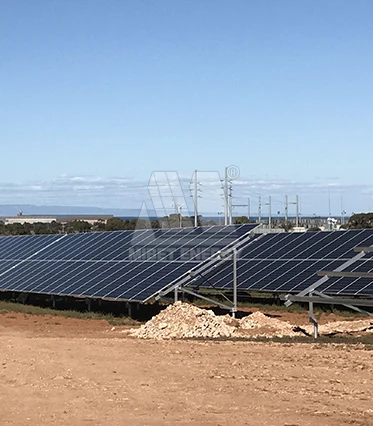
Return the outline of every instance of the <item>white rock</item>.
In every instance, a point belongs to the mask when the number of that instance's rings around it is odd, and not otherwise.
[[[164,322],[163,322],[159,324],[158,327],[160,330],[164,329],[168,327],[168,324]]]

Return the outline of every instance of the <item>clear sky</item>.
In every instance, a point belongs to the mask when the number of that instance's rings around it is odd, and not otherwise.
[[[0,204],[26,203],[120,207],[138,207],[152,171],[175,171],[188,182],[194,170],[224,172],[224,167],[233,164],[242,172],[234,188],[237,205],[248,197],[272,195],[280,204],[273,208],[280,210],[283,195],[300,193],[305,214],[327,214],[329,190],[334,214],[340,213],[341,194],[348,214],[373,208],[372,174],[373,142],[373,0],[81,0],[0,0],[0,139],[1,145]],[[207,192],[201,202],[205,211],[222,210],[217,188],[216,199]]]

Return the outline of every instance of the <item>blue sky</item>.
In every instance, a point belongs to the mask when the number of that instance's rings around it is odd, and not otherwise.
[[[2,164],[0,170],[0,204],[25,203],[114,207],[140,207],[152,171],[177,171],[182,181],[188,182],[194,170],[224,172],[224,167],[234,163],[242,172],[233,189],[237,204],[244,203],[247,197],[272,196],[279,204],[273,208],[280,211],[284,195],[301,194],[303,214],[327,214],[329,190],[331,194],[333,214],[339,213],[342,195],[347,213],[373,209],[373,192],[371,184],[373,119],[373,2],[369,0],[344,1],[338,0],[224,0],[145,0],[141,1],[113,0],[1,0],[0,5],[0,135]],[[212,212],[222,210],[218,184],[214,192],[202,191],[202,210]]]

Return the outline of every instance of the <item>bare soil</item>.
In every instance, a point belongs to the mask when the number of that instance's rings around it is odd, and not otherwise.
[[[346,425],[373,425],[373,351],[366,350],[363,345],[329,345],[314,343],[267,343],[244,341],[143,340],[129,337],[120,327],[111,332],[112,326],[105,321],[72,319],[63,317],[35,316],[14,313],[0,314],[0,425],[121,425]],[[301,316],[287,314],[285,319],[297,324]]]

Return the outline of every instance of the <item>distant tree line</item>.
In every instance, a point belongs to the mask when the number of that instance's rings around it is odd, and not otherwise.
[[[140,219],[123,219],[116,217],[108,219],[106,223],[102,222],[97,222],[93,224],[80,220],[75,220],[64,223],[54,221],[50,223],[27,223],[22,224],[18,223],[4,225],[4,222],[0,221],[0,235],[6,236],[23,235],[32,235],[53,234],[110,231],[124,230],[147,229],[174,228],[194,226],[194,217],[184,216],[177,214],[173,214],[163,218],[150,220]],[[215,221],[203,221],[201,215],[198,218],[198,226],[207,225],[216,225]]]
[[[54,221],[50,223],[36,222],[38,223],[29,223],[25,222],[24,224],[17,223],[4,225],[4,222],[0,221],[0,235],[8,236],[15,235],[39,235],[48,234],[71,233],[75,233],[97,231],[105,230],[105,224],[98,222],[93,225],[85,221],[75,220],[66,223],[62,223]]]
[[[364,213],[354,214],[351,216],[346,224],[342,225],[342,228],[349,229],[369,229],[373,228],[373,212],[369,212],[371,213]]]
[[[234,224],[247,224],[253,222],[246,216],[239,216],[234,218]]]

